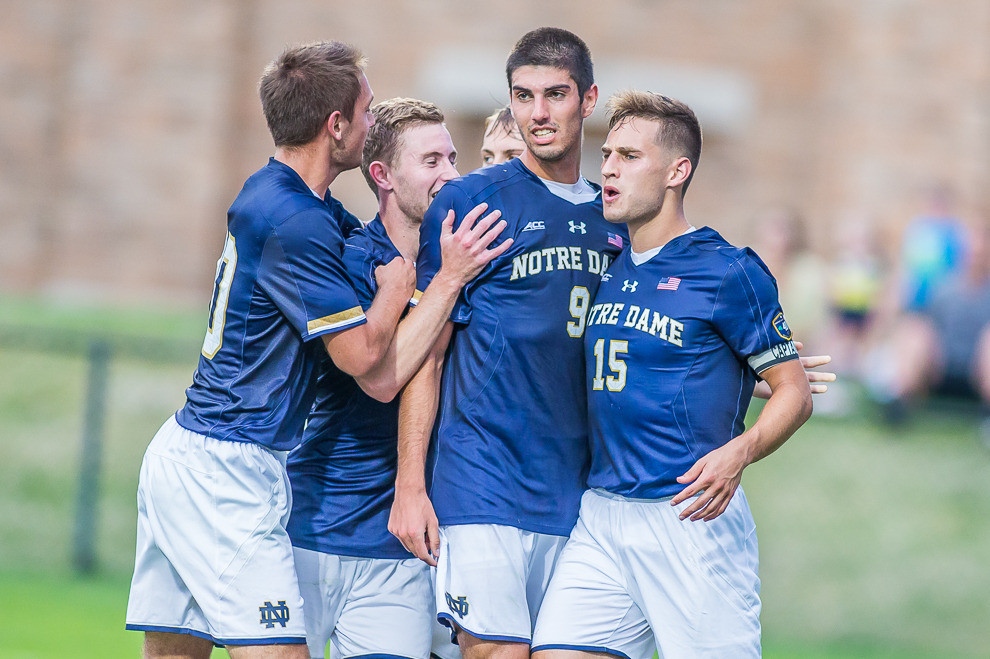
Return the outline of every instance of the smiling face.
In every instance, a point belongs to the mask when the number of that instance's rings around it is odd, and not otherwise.
[[[456,166],[456,152],[447,129],[440,123],[421,123],[409,127],[402,132],[398,149],[389,174],[398,207],[413,222],[420,222],[433,199],[446,182],[459,176]]]
[[[592,113],[597,97],[597,88],[593,85],[583,96],[579,92],[576,83],[567,70],[553,67],[527,65],[515,69],[512,74],[510,94],[512,113],[516,120],[527,148],[539,161],[556,162],[569,156],[579,158],[583,120]]]
[[[676,163],[658,143],[657,135],[660,123],[637,117],[631,117],[619,123],[610,130],[603,148],[602,176],[604,217],[610,222],[635,224],[642,224],[658,216],[662,208],[668,180]]]

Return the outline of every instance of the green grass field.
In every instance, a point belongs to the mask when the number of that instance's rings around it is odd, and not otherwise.
[[[977,417],[967,410],[948,411],[933,405],[896,434],[878,422],[870,406],[864,405],[846,420],[815,418],[778,453],[748,469],[744,483],[760,532],[765,656],[773,658],[990,657],[990,454],[977,439]],[[201,341],[200,314],[61,308],[26,301],[0,300],[0,545],[0,657],[138,657],[141,635],[122,630],[133,551],[137,471],[145,447],[161,422],[183,401]],[[108,333],[118,348],[111,365],[97,535],[98,571],[87,578],[73,575],[70,560],[86,377],[85,336]],[[64,340],[53,329],[73,332]]]

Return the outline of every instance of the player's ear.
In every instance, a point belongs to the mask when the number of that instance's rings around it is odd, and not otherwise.
[[[692,165],[690,160],[686,157],[679,157],[673,162],[668,170],[668,176],[667,187],[673,188],[682,186],[688,179],[692,171]]]
[[[378,188],[382,190],[392,190],[393,188],[390,179],[388,167],[380,161],[373,161],[369,166],[369,173]]]
[[[342,140],[345,121],[340,111],[335,111],[326,119],[326,126],[331,136],[337,141]]]
[[[598,99],[599,91],[597,85],[593,83],[584,94],[582,100],[582,117],[586,119],[586,118],[590,117],[594,110]]]

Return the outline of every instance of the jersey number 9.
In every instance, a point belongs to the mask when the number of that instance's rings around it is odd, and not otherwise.
[[[566,327],[568,335],[573,338],[581,338],[584,332],[590,300],[590,294],[587,288],[583,286],[573,286],[570,296],[569,308],[570,314],[577,320],[567,322]]]

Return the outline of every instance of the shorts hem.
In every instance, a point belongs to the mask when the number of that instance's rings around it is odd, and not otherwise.
[[[215,644],[219,643],[211,634],[202,631],[189,628],[144,624],[125,623],[125,630],[132,631],[157,632],[179,634],[189,635],[211,641]]]
[[[450,614],[439,612],[437,616],[438,621],[452,630],[452,635],[454,635],[455,629],[454,625],[461,630],[472,636],[481,640],[523,643],[528,645],[532,642],[530,638],[495,634],[483,634],[475,632],[471,630],[455,620]]]
[[[631,659],[628,655],[619,651],[603,646],[556,643],[551,644],[543,644],[531,647],[531,652],[547,650],[571,650],[589,652],[602,652],[625,659]]]
[[[219,646],[225,646],[229,645],[238,646],[286,644],[306,644],[305,636],[299,637],[295,636],[250,638],[218,638],[206,632],[189,628],[144,624],[126,623],[124,629],[132,631],[158,632],[190,635],[210,641]]]

